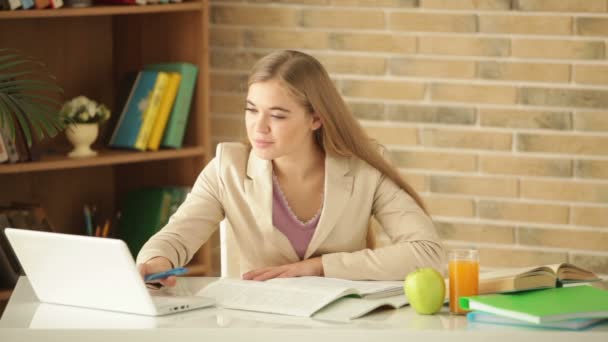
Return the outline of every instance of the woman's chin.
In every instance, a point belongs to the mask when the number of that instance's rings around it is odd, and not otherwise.
[[[255,155],[259,158],[265,160],[272,160],[276,158],[276,153],[274,153],[268,149],[261,149],[254,147],[252,149]]]

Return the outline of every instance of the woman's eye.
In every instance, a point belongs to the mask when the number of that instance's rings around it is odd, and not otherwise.
[[[275,114],[271,115],[273,118],[280,119],[284,119],[285,117],[286,116],[278,115],[273,115]]]
[[[253,113],[257,113],[257,110],[253,108],[245,108],[245,111],[248,112]]]

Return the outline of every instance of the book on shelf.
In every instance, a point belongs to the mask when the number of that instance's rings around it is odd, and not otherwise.
[[[466,310],[476,310],[522,321],[537,324],[575,319],[585,319],[608,318],[608,291],[586,285],[577,286],[534,290],[515,293],[503,294],[494,294],[464,297],[459,298],[459,305]]]
[[[583,318],[571,319],[540,324],[536,324],[488,313],[477,311],[472,311],[467,314],[466,317],[469,322],[478,323],[518,326],[538,328],[549,329],[572,330],[578,330],[585,329],[608,320],[604,318]]]
[[[137,76],[125,105],[111,137],[109,145],[115,147],[134,149],[136,144],[137,138],[142,127],[144,115],[151,94],[155,85],[158,74],[158,71],[140,71]]]
[[[155,122],[159,113],[162,98],[165,94],[169,79],[169,75],[164,72],[158,72],[158,74],[153,89],[149,96],[148,102],[145,110],[140,131],[139,132],[135,144],[135,148],[139,150],[145,151]]]
[[[181,81],[181,74],[174,72],[168,72],[169,78],[166,90],[162,97],[159,110],[147,144],[147,149],[154,151],[158,150],[170,116]]]
[[[199,291],[197,295],[203,296],[215,299],[218,305],[225,308],[306,317],[318,318],[314,314],[319,313],[319,319],[344,320],[359,317],[380,307],[387,305],[396,308],[407,304],[407,300],[403,292],[403,283],[399,281],[354,281],[322,277],[299,277],[295,278],[277,278],[261,282],[229,278],[222,278]]]
[[[22,5],[20,0],[0,0],[0,10],[15,10],[21,7]]]
[[[480,274],[479,285],[479,293],[482,294],[513,292],[534,289],[559,287],[565,284],[596,281],[601,280],[594,273],[569,263],[563,263],[538,266],[499,270]]]
[[[9,153],[4,141],[1,130],[0,133],[0,163],[2,163],[8,161],[9,161]]]
[[[145,66],[145,70],[152,70],[168,72],[175,72],[181,74],[181,80],[171,113],[167,124],[165,130],[161,144],[162,147],[173,148],[182,148],[183,140],[188,121],[194,91],[196,84],[198,68],[195,64],[181,63],[172,63],[150,64]]]
[[[100,5],[146,5],[148,1],[144,0],[94,0],[95,4]]]
[[[124,240],[133,256],[136,256],[139,251],[148,239],[165,225],[166,225],[170,217],[184,200],[189,190],[187,187],[152,187],[150,188],[143,188],[129,192],[124,200],[121,204],[119,226],[117,235],[120,239]]]
[[[0,137],[3,141],[8,157],[8,163],[15,163],[19,161],[19,157],[17,148],[16,144],[14,140],[10,138],[11,133],[7,126],[0,128]]]
[[[51,3],[50,0],[35,0],[35,8],[38,9],[43,9],[49,7],[50,7]]]
[[[24,9],[29,9],[34,8],[35,5],[34,0],[21,0],[23,10]]]

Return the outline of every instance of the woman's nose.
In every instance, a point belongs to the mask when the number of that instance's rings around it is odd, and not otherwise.
[[[268,118],[266,115],[262,114],[260,115],[259,115],[255,123],[255,128],[256,132],[265,133],[269,132]]]

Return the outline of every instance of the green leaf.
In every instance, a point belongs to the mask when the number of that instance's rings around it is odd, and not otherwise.
[[[54,137],[59,131],[62,127],[62,123],[59,117],[53,115],[49,115],[49,110],[45,108],[42,108],[32,103],[18,103],[29,113],[30,113],[29,117],[32,127],[40,129],[38,137],[41,139],[44,137],[44,133],[42,131],[42,127],[47,132],[47,136]]]
[[[27,121],[26,116],[22,109],[15,105],[11,100],[6,94],[0,93],[0,98],[3,98],[5,103],[13,113],[17,119],[25,136],[26,140],[28,146],[31,146],[32,142],[31,131]]]
[[[20,93],[18,94],[14,94],[13,97],[21,99],[34,100],[38,100],[40,101],[35,102],[40,104],[46,102],[56,105],[57,107],[61,107],[63,104],[63,102],[57,100],[57,99],[50,97],[42,95],[36,94]]]
[[[65,91],[58,85],[56,77],[47,70],[46,65],[39,60],[12,48],[0,48],[0,123],[10,131],[10,135],[14,138],[16,129],[20,126],[28,145],[31,146],[32,140],[32,133],[41,138],[45,136],[54,136],[66,127],[66,123],[58,112],[62,104],[57,98]]]

